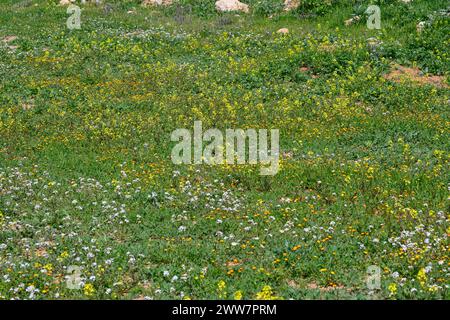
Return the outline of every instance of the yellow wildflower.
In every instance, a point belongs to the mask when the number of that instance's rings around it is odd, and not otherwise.
[[[92,296],[94,294],[95,290],[94,286],[92,284],[88,283],[89,284],[85,284],[83,290],[85,295],[88,296]]]
[[[265,285],[261,291],[256,294],[256,299],[259,300],[275,300],[280,299],[282,298],[273,295],[272,289],[270,286],[266,285]]]
[[[391,283],[390,285],[389,283],[388,289],[390,293],[391,297],[392,296],[396,295],[397,291],[397,285],[395,283]]]
[[[237,290],[234,294],[234,299],[237,300],[241,300],[243,295],[242,296],[242,292],[239,290],[238,292]]]
[[[424,268],[423,268],[421,269],[420,269],[417,275],[417,279],[422,287],[425,286],[427,279],[426,272]]]

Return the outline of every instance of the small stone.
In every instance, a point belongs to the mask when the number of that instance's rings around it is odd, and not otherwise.
[[[426,22],[422,21],[420,22],[416,25],[416,29],[417,33],[421,33],[425,28],[426,26]]]
[[[354,16],[356,17],[353,17],[347,20],[345,20],[345,26],[349,26],[356,22],[360,20],[360,17],[358,16]]]
[[[75,2],[75,0],[60,0],[59,5],[69,5]]]
[[[145,0],[142,2],[142,6],[167,6],[172,5],[173,1],[171,0]]]
[[[287,34],[289,33],[289,29],[287,28],[282,28],[278,30],[277,33],[282,34]]]
[[[216,1],[215,6],[217,11],[221,12],[240,11],[247,13],[249,12],[249,7],[248,5],[237,0],[218,0],[220,1]]]
[[[300,4],[300,0],[285,0],[284,3],[284,11],[289,11],[294,10],[298,8]]]

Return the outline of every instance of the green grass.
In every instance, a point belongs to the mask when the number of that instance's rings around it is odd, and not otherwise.
[[[345,28],[343,21],[367,6],[368,1],[334,2],[323,8],[317,1],[297,12],[283,13],[272,0],[248,14],[215,14],[214,1],[182,2],[193,5],[192,14],[181,24],[174,19],[174,9],[141,8],[137,1],[114,2],[110,14],[93,5],[83,6],[81,31],[66,29],[67,10],[55,1],[0,1],[0,40],[13,35],[18,39],[0,45],[0,277],[0,298],[78,299],[182,299],[284,298],[289,299],[448,299],[448,248],[450,196],[449,21],[435,12],[447,7],[447,1],[414,0],[410,5],[380,0],[383,30],[367,30],[364,17],[359,23]],[[274,177],[260,177],[258,166],[179,166],[172,164],[170,134],[176,128],[192,128],[195,120],[203,121],[203,128],[280,128],[281,170]],[[389,81],[383,78],[393,63],[420,68],[423,72],[441,76],[448,87]],[[68,266],[80,266],[83,283],[80,290],[68,290],[65,279]],[[367,269],[371,264],[381,267],[381,289],[371,292],[366,285]],[[416,24],[430,17],[435,17],[421,34],[416,33]],[[382,43],[372,48],[367,42],[372,36]],[[289,28],[289,36],[275,33],[281,27]],[[299,19],[302,12],[315,15]]]

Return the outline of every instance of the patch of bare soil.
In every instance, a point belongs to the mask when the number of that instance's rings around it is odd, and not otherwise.
[[[311,69],[309,67],[303,66],[299,68],[299,71],[303,73],[307,73],[306,74],[310,73]],[[314,74],[311,74],[311,77],[315,79],[318,78],[318,75]]]
[[[410,81],[419,85],[423,85],[430,84],[440,88],[446,88],[450,87],[446,84],[444,76],[430,75],[425,75],[417,68],[407,67],[395,64],[389,73],[385,74],[383,77],[387,80],[392,81],[398,83],[406,82]]]
[[[311,282],[306,284],[306,289],[313,290],[318,290],[321,292],[329,292],[339,290],[344,291],[342,290],[351,291],[350,289],[340,285],[326,286],[321,286],[315,282]],[[300,289],[305,286],[303,284],[303,286],[293,280],[287,280],[287,282],[288,286],[294,289]]]
[[[7,43],[13,41],[17,39],[17,36],[11,35],[12,36],[7,36],[2,39],[3,42]]]
[[[4,37],[1,41],[6,45],[6,46],[9,50],[13,51],[17,49],[18,47],[19,46],[11,45],[10,46],[10,42],[12,42],[18,38],[17,36],[12,35]]]
[[[34,103],[32,102],[28,103],[22,103],[22,105],[21,105],[23,110],[25,111],[30,110],[34,108]]]
[[[320,286],[316,283],[312,282],[307,285],[307,288],[313,290],[319,290],[322,292],[327,292],[337,290],[343,290],[347,289],[343,286],[328,286],[326,287]]]

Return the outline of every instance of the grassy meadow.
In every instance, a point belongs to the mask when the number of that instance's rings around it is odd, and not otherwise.
[[[0,299],[449,299],[450,127],[450,32],[448,0],[414,0],[408,3],[398,0],[303,1],[298,9],[285,13],[282,0],[249,0],[250,13],[217,13],[213,0],[181,0],[168,7],[142,7],[139,1],[103,1],[102,5],[76,3],[81,9],[81,29],[67,29],[67,7],[58,5],[58,0],[0,0]],[[191,128],[200,119],[204,128],[260,128],[280,130],[280,170],[275,176],[260,176],[259,165],[173,165],[171,132],[178,128]],[[370,3],[381,8],[381,30],[367,28],[364,12]],[[380,289],[368,289],[368,266],[380,267]],[[75,289],[67,285],[74,273],[78,282]],[[344,21],[358,15],[362,17],[346,27]],[[281,27],[290,29],[288,34],[276,33]]]

